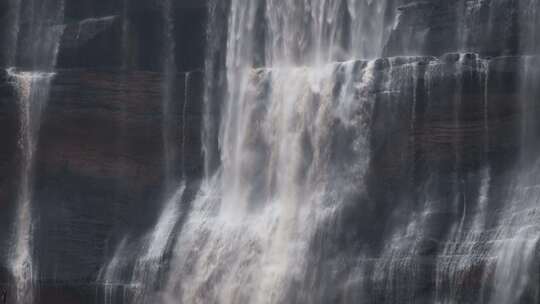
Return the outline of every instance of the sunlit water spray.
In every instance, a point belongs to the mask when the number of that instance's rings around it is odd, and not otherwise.
[[[330,127],[334,122],[357,135],[348,148],[357,162],[344,173],[361,182],[367,170],[368,136],[369,113],[372,106],[369,95],[360,96],[362,88],[368,87],[372,81],[373,63],[351,62],[341,64],[329,64],[318,69],[305,67],[252,70],[246,89],[245,104],[237,105],[244,114],[237,117],[227,117],[224,136],[239,136],[222,142],[224,166],[201,191],[194,203],[193,209],[176,243],[167,295],[170,299],[181,298],[184,303],[280,303],[286,300],[291,286],[306,279],[311,243],[321,224],[335,216],[343,199],[353,187],[347,182],[341,184],[334,180],[338,174],[330,164],[334,132]],[[343,83],[336,81],[341,78],[355,78]]]
[[[219,139],[221,168],[205,182],[193,203],[193,208],[177,237],[172,255],[171,268],[162,300],[168,304],[179,300],[184,303],[282,303],[289,298],[292,286],[307,279],[312,242],[321,225],[336,216],[346,196],[360,189],[369,164],[369,128],[373,99],[369,91],[374,81],[374,62],[356,61],[333,64],[334,60],[377,56],[382,45],[384,2],[348,2],[349,11],[331,1],[319,1],[315,3],[281,2],[232,1],[230,5],[226,59],[227,90],[221,103],[221,122]],[[362,34],[382,42],[362,45],[370,52],[361,49],[346,49],[344,41],[356,40]],[[336,125],[352,133],[353,141],[336,148]],[[260,52],[260,17],[267,21],[266,49]],[[355,165],[347,167],[333,164],[335,154],[344,153]],[[353,21],[351,37],[340,37],[346,26],[340,18],[345,15]],[[372,13],[374,24],[363,27],[368,11]],[[309,302],[312,295],[306,290],[298,298]],[[357,5],[364,5],[364,11],[358,9]]]

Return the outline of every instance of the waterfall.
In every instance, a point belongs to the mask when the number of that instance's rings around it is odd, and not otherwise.
[[[180,162],[182,173],[180,183],[175,175],[177,162],[176,156],[177,152],[174,147],[175,121],[174,111],[175,99],[175,88],[178,72],[176,67],[174,33],[174,15],[173,2],[169,0],[163,0],[161,9],[164,25],[163,40],[164,59],[163,64],[162,99],[162,129],[164,169],[164,191],[165,203],[153,228],[139,239],[129,240],[126,236],[116,250],[110,261],[101,270],[98,281],[105,283],[104,300],[108,303],[114,303],[120,299],[132,303],[147,303],[151,301],[155,301],[156,293],[160,288],[162,279],[166,271],[166,259],[167,251],[172,244],[176,228],[182,215],[181,206],[187,185],[186,166],[186,115],[189,99],[190,72],[184,72],[184,85],[183,102],[181,108],[181,157]],[[137,253],[128,253],[128,250],[132,250]],[[120,295],[116,294],[120,291],[124,292]]]
[[[117,293],[121,286],[123,271],[125,267],[125,262],[123,258],[126,254],[126,248],[128,240],[126,236],[119,243],[115,251],[113,256],[104,268],[101,269],[98,278],[103,282],[104,288],[104,297],[103,299],[105,304],[111,304],[116,302],[118,298]],[[124,297],[121,297],[122,300]]]
[[[525,56],[521,61],[520,65],[522,70],[520,74],[520,100],[523,111],[523,116],[521,126],[521,139],[520,168],[516,175],[508,203],[504,206],[499,221],[500,227],[496,230],[497,242],[494,242],[490,249],[490,254],[496,257],[494,263],[492,302],[498,304],[507,303],[519,303],[532,281],[537,280],[538,274],[533,270],[538,264],[536,253],[540,244],[540,228],[536,215],[538,211],[537,198],[540,194],[538,186],[539,173],[539,162],[533,138],[538,130],[538,125],[534,103],[540,95],[538,85],[540,78],[540,67],[538,57]]]
[[[121,62],[121,90],[129,84],[158,83],[162,86],[145,88],[148,99],[132,104],[99,103],[99,120],[114,111],[120,128],[114,152],[126,159],[119,170],[148,188],[148,203],[129,224],[100,222],[100,235],[110,238],[94,245],[105,255],[94,260],[91,285],[104,303],[267,304],[371,304],[464,303],[520,304],[540,302],[540,220],[540,160],[539,156],[540,44],[537,37],[539,0],[230,0],[208,0],[207,46],[203,88],[198,88],[199,72],[178,72],[176,54],[184,54],[177,19],[187,2],[168,0],[149,3],[123,0],[122,53],[144,54],[134,43],[149,32],[160,29],[161,71],[135,71],[139,66],[128,57]],[[40,130],[55,74],[57,53],[63,30],[63,0],[14,0],[9,18],[12,22],[8,75],[18,95],[20,167],[12,238],[7,264],[14,286],[12,303],[37,303],[40,280],[36,213],[38,198],[34,196]],[[73,43],[87,43],[115,22],[115,16],[85,19],[70,33]],[[158,144],[133,159],[122,149],[145,146],[127,134],[139,126],[157,126]],[[143,23],[128,23],[129,7],[157,22],[143,34],[137,32]],[[199,118],[203,121],[201,128],[203,163],[198,164],[190,144],[199,140],[192,133]],[[112,203],[134,196],[124,195],[117,191]],[[105,81],[98,85],[114,92],[115,86]],[[147,180],[139,168],[155,170]],[[84,107],[93,106],[85,98]],[[137,81],[129,82],[131,72]]]
[[[171,242],[175,227],[181,215],[180,204],[186,188],[185,182],[182,182],[172,197],[168,200],[163,209],[155,226],[148,236],[143,240],[141,248],[143,253],[137,260],[135,264],[131,281],[131,285],[135,288],[132,303],[148,303],[154,296],[155,289],[159,289],[161,279],[159,275],[163,275],[164,259],[167,249]]]
[[[357,86],[368,85],[372,81],[373,63],[348,62],[341,64],[332,64],[315,69],[303,67],[252,71],[248,86],[246,101],[257,101],[237,106],[244,109],[244,116],[224,120],[237,130],[243,130],[239,137],[228,141],[234,145],[224,146],[223,167],[203,188],[193,204],[193,209],[178,237],[168,284],[172,299],[179,297],[186,303],[202,302],[237,303],[270,303],[283,301],[291,291],[286,287],[307,278],[307,256],[313,239],[322,225],[336,215],[341,197],[354,192],[349,183],[339,184],[337,173],[329,165],[333,133],[329,126],[333,120],[358,137],[354,142],[348,143],[349,157],[360,160],[358,164],[345,173],[361,182],[366,171],[367,133],[362,127],[369,124],[365,115],[352,113],[369,113],[371,107],[369,95],[352,101],[353,94],[358,92]],[[339,78],[353,77],[352,71],[363,76],[346,84],[336,93],[333,87]],[[266,145],[269,154],[261,154],[257,145]],[[230,133],[222,136],[234,136]]]
[[[19,146],[21,152],[21,161],[20,182],[17,201],[17,215],[14,222],[14,242],[11,249],[9,265],[17,288],[15,303],[32,303],[33,299],[34,286],[37,274],[37,266],[33,261],[33,243],[34,225],[32,209],[34,168],[34,163],[37,144],[40,120],[48,95],[48,91],[53,74],[40,72],[24,72],[16,73],[10,69],[9,73],[16,85],[19,95],[20,121]]]
[[[206,32],[207,40],[206,56],[204,71],[205,78],[203,120],[201,136],[202,138],[202,151],[204,158],[204,175],[206,181],[210,177],[219,165],[219,155],[218,140],[220,113],[220,103],[217,99],[221,94],[221,88],[224,82],[224,74],[222,70],[224,63],[225,52],[221,51],[223,45],[226,44],[227,30],[228,1],[209,1],[208,6],[208,23]]]
[[[183,180],[187,179],[186,155],[187,151],[186,149],[187,139],[187,115],[188,105],[190,101],[190,85],[191,73],[187,71],[184,75],[184,98],[182,108],[182,128],[181,132],[182,136],[181,145],[181,162],[182,176]]]
[[[13,240],[9,255],[9,266],[16,290],[11,300],[15,303],[33,303],[37,286],[35,286],[38,276],[38,266],[34,259],[35,253],[34,240],[35,224],[33,211],[34,207],[33,187],[35,158],[39,137],[39,130],[42,115],[48,99],[50,86],[53,78],[60,38],[63,32],[62,20],[63,16],[63,1],[47,1],[43,3],[35,3],[35,1],[17,1],[12,4],[17,17],[13,20],[15,43],[19,47],[14,47],[15,52],[11,62],[17,66],[7,70],[17,90],[20,119],[19,146],[21,158],[19,188],[17,198],[16,216],[13,225]],[[19,66],[27,70],[19,71]]]
[[[210,5],[210,25],[216,26],[223,10],[228,11],[226,42],[220,42],[219,30],[209,29],[210,48],[226,47],[223,61],[215,49],[210,50],[207,65],[207,97],[205,136],[211,141],[216,106],[214,98],[220,98],[218,148],[205,145],[206,158],[219,154],[220,164],[213,174],[207,165],[206,178],[175,241],[168,278],[162,296],[162,302],[203,303],[462,303],[472,301],[495,303],[517,303],[525,297],[535,274],[527,270],[536,264],[534,255],[538,242],[537,224],[515,222],[521,212],[535,213],[531,198],[536,197],[533,177],[536,169],[528,169],[520,173],[513,195],[506,197],[505,208],[495,211],[494,185],[501,182],[489,161],[491,151],[490,74],[494,72],[491,60],[466,51],[471,47],[474,19],[487,7],[494,11],[497,1],[465,1],[457,8],[465,13],[456,24],[456,52],[440,58],[413,56],[379,59],[390,30],[400,17],[388,18],[386,1],[250,1],[232,0],[225,5],[214,1]],[[420,145],[422,140],[436,148],[443,146],[449,151],[444,160],[429,160],[425,168],[414,168],[403,177],[421,185],[421,193],[411,193],[388,210],[372,204],[368,180],[384,173],[372,172],[378,147],[385,133],[377,120],[382,114],[389,128],[408,136],[414,145]],[[474,155],[467,154],[462,147],[472,144],[462,129],[482,138]],[[478,96],[479,114],[469,112],[474,106],[464,102],[467,95]],[[347,226],[380,232],[378,237],[347,230]],[[398,122],[409,114],[407,129],[398,131]],[[343,244],[349,233],[355,235],[355,246]],[[519,20],[528,25],[536,14],[531,12]],[[379,226],[368,217],[388,215]],[[223,82],[215,70],[220,63],[225,71]],[[530,91],[531,87],[520,90],[526,100],[531,100]],[[472,115],[480,115],[480,126],[470,122]],[[475,172],[466,168],[474,161],[478,163]],[[536,62],[520,62],[523,67],[536,66]],[[413,97],[412,105],[403,105],[408,95]],[[433,135],[416,133],[431,128]],[[348,214],[349,210],[366,213],[355,216]],[[367,222],[353,225],[351,219]],[[469,281],[475,290],[465,289]],[[470,282],[472,275],[479,280]]]
[[[369,130],[371,113],[373,109],[375,83],[383,82],[375,73],[377,62],[352,60],[339,63],[334,60],[374,57],[381,53],[384,32],[384,2],[339,2],[322,0],[308,4],[295,1],[231,1],[228,23],[227,50],[225,55],[226,89],[222,95],[219,143],[221,166],[213,175],[207,177],[178,236],[172,254],[171,267],[163,296],[163,302],[204,303],[282,303],[294,296],[299,302],[318,303],[319,290],[315,282],[321,274],[310,269],[311,263],[323,257],[312,255],[313,246],[317,246],[323,227],[337,220],[343,207],[353,197],[363,196],[365,190],[362,186],[369,167]],[[361,36],[373,38],[369,44],[357,40]],[[349,134],[341,140],[338,134]],[[215,3],[210,6],[215,10],[219,5]],[[300,291],[293,288],[302,283]],[[370,13],[371,25],[366,21]],[[346,25],[344,18],[352,20]]]

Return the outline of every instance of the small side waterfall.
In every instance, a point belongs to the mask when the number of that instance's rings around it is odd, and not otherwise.
[[[181,205],[183,201],[187,185],[186,164],[187,119],[186,115],[190,98],[190,86],[191,72],[183,73],[184,81],[183,102],[179,108],[181,119],[180,151],[176,151],[174,144],[178,134],[175,129],[177,116],[175,118],[176,106],[176,86],[179,73],[176,67],[174,33],[174,18],[173,1],[166,0],[161,3],[162,16],[164,24],[163,45],[164,56],[163,65],[162,102],[162,129],[164,158],[164,175],[165,185],[164,192],[165,202],[153,228],[140,238],[136,239],[125,238],[115,252],[113,256],[101,273],[98,279],[106,284],[105,293],[105,303],[115,303],[120,300],[129,303],[147,303],[157,301],[157,295],[163,284],[163,279],[167,272],[167,256],[173,243],[178,224],[182,215]],[[181,165],[182,177],[176,176],[176,165]],[[182,156],[178,159],[178,154]]]
[[[519,303],[519,301],[538,301],[540,296],[531,284],[539,279],[539,275],[536,270],[539,262],[537,253],[540,246],[540,227],[538,223],[538,198],[540,194],[539,184],[540,170],[537,151],[538,144],[534,138],[538,133],[538,125],[536,103],[540,95],[538,84],[540,80],[540,56],[525,56],[520,63],[520,76],[521,105],[523,112],[521,128],[521,148],[519,168],[507,203],[502,209],[502,214],[499,220],[499,228],[495,231],[498,242],[493,243],[489,253],[496,258],[494,263],[492,302],[497,304],[508,303]],[[536,291],[533,298],[527,298],[527,290],[532,288]]]
[[[9,266],[16,290],[10,301],[23,304],[33,303],[38,275],[38,266],[34,259],[35,254],[34,239],[33,188],[35,156],[37,148],[41,118],[48,99],[50,86],[53,78],[60,38],[63,32],[62,20],[63,16],[63,1],[45,1],[45,3],[35,3],[35,1],[17,1],[12,4],[18,18],[14,18],[14,37],[18,47],[12,58],[13,62],[17,67],[8,69],[8,74],[15,84],[18,94],[18,100],[20,115],[20,123],[19,146],[21,153],[20,181],[17,199],[17,206],[13,226],[13,240],[9,255]],[[25,70],[19,71],[19,66]]]
[[[142,243],[143,255],[137,259],[133,272],[131,283],[135,289],[132,298],[132,303],[147,303],[151,301],[155,301],[155,293],[159,288],[162,280],[160,276],[164,274],[164,258],[167,251],[168,247],[172,241],[173,232],[181,214],[180,203],[187,185],[183,182],[178,188],[176,192],[166,203],[154,228]]]
[[[17,73],[10,69],[10,75],[16,84],[19,94],[20,122],[19,146],[21,153],[21,161],[20,182],[17,203],[17,216],[14,222],[14,242],[11,249],[10,258],[10,266],[17,290],[15,303],[33,303],[34,284],[37,278],[37,265],[33,263],[34,249],[33,243],[34,225],[32,208],[33,190],[34,164],[38,138],[39,128],[42,112],[48,97],[50,83],[54,74],[50,73],[21,72]]]
[[[184,98],[182,106],[182,115],[181,122],[182,120],[181,135],[182,138],[181,143],[181,161],[182,177],[184,181],[187,179],[187,171],[186,173],[187,168],[186,164],[187,144],[187,131],[188,133],[187,124],[187,116],[188,106],[191,100],[190,97],[190,88],[191,72],[186,72],[184,75]]]
[[[169,272],[168,265],[168,256],[172,246],[175,242],[175,236],[178,230],[178,225],[183,214],[182,206],[187,185],[186,148],[188,136],[187,113],[190,100],[190,88],[191,72],[185,72],[184,77],[184,85],[183,102],[181,108],[181,142],[180,146],[182,177],[181,181],[174,192],[167,199],[154,227],[141,238],[134,240],[129,244],[127,238],[123,240],[105,269],[103,268],[99,279],[106,285],[104,298],[106,303],[116,303],[120,297],[126,303],[145,303],[158,301],[160,291],[164,284],[164,279]],[[136,255],[128,253],[128,245],[136,251]],[[122,291],[121,295],[117,294]]]

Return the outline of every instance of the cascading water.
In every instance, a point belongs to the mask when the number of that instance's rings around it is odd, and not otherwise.
[[[181,206],[187,187],[186,158],[187,130],[187,114],[190,97],[190,86],[191,72],[185,72],[184,77],[184,91],[183,96],[184,100],[181,108],[182,118],[181,143],[180,148],[182,172],[181,181],[166,198],[165,203],[155,224],[152,229],[139,239],[124,238],[116,249],[111,259],[101,270],[98,280],[105,285],[104,292],[104,299],[106,303],[115,303],[120,299],[129,303],[147,303],[151,301],[157,301],[156,293],[162,286],[163,277],[167,272],[167,256],[171,246],[174,242],[174,236],[183,213]],[[171,145],[170,141],[167,145]]]
[[[9,266],[15,281],[16,288],[15,303],[32,303],[33,299],[34,286],[37,274],[37,266],[33,261],[33,243],[34,225],[32,209],[32,192],[33,168],[38,137],[40,118],[48,96],[48,90],[53,74],[49,73],[25,72],[16,73],[10,70],[10,74],[16,83],[19,93],[20,121],[19,147],[21,151],[21,160],[20,183],[17,202],[17,213],[14,224],[13,244],[11,249]]]
[[[362,189],[351,189],[351,183],[345,183],[345,177],[352,178],[361,185],[367,169],[369,147],[367,126],[372,104],[369,96],[352,97],[363,87],[368,87],[373,78],[373,63],[348,62],[341,64],[332,64],[316,69],[301,67],[253,71],[245,101],[251,101],[239,107],[245,109],[244,116],[227,121],[239,125],[230,127],[243,131],[226,149],[223,168],[205,187],[194,202],[193,210],[178,238],[168,285],[168,296],[181,299],[187,303],[207,302],[230,303],[280,303],[288,299],[291,286],[309,280],[309,259],[312,243],[321,226],[336,217],[344,197],[355,194]],[[358,161],[350,168],[334,168],[330,166],[335,143],[349,148],[345,156]],[[336,143],[334,130],[330,129],[331,121],[339,125],[355,139],[349,143]],[[336,93],[334,87],[339,77],[353,77],[352,70],[360,79],[351,80]],[[310,289],[296,296],[301,300],[310,302],[315,299],[316,289]],[[268,154],[260,154],[260,145],[265,145]]]
[[[128,139],[130,128],[139,123],[160,127],[162,147],[156,148],[159,160],[140,168],[157,167],[160,172],[144,180],[151,185],[164,182],[155,216],[133,230],[112,231],[122,224],[96,223],[113,238],[93,245],[107,254],[106,243],[118,241],[101,267],[96,283],[105,303],[213,303],[217,304],[332,303],[483,303],[506,304],[537,303],[540,299],[538,199],[540,195],[538,157],[540,80],[538,0],[459,0],[454,3],[436,0],[209,0],[202,135],[204,164],[198,177],[190,147],[197,110],[197,72],[178,73],[175,57],[183,45],[174,38],[181,35],[175,19],[185,2],[162,0],[160,6],[123,0],[123,12],[107,12],[124,18],[116,30],[116,16],[84,19],[68,33],[63,46],[75,53],[78,47],[90,52],[93,41],[104,41],[116,31],[122,32],[122,54],[131,53],[118,63],[123,87],[134,73],[138,80],[159,83],[157,73],[136,71],[141,23],[134,22],[133,16],[154,16],[162,33],[161,89],[149,88],[147,94],[161,102],[161,112],[132,114],[147,105],[125,103],[111,111],[121,111],[117,125],[121,129],[115,152],[120,155],[125,147],[139,144]],[[6,265],[14,286],[8,303],[37,303],[39,277],[36,241],[36,203],[33,188],[40,127],[55,74],[56,59],[63,30],[63,0],[10,0],[8,51],[8,75],[18,93],[20,169],[12,238]],[[144,175],[125,166],[122,175]]]
[[[20,123],[19,146],[21,153],[21,164],[19,186],[15,219],[13,225],[13,241],[10,249],[8,267],[13,277],[15,288],[11,301],[23,304],[34,302],[35,285],[38,275],[38,266],[34,261],[34,240],[33,190],[34,165],[37,148],[39,129],[42,114],[47,102],[61,36],[63,32],[63,1],[17,1],[12,3],[16,16],[13,20],[13,33],[14,45],[19,46],[13,48],[14,52],[9,63],[18,67],[8,69],[8,74],[15,84],[18,94],[18,100],[20,115]]]
[[[162,86],[162,104],[163,124],[162,134],[163,138],[165,194],[166,201],[154,227],[140,239],[133,240],[130,246],[126,238],[117,249],[112,258],[101,272],[99,280],[103,281],[105,285],[105,302],[114,303],[120,298],[130,303],[147,303],[156,300],[156,291],[160,289],[167,262],[165,257],[173,241],[174,233],[182,214],[181,205],[187,185],[186,164],[185,157],[186,153],[187,127],[186,116],[190,95],[190,72],[183,73],[184,81],[183,103],[180,108],[182,125],[181,129],[181,151],[176,151],[173,147],[175,137],[173,108],[175,104],[175,87],[178,73],[175,64],[174,22],[173,1],[165,0],[162,4],[162,15],[164,22],[163,48],[164,52],[163,70],[164,78]],[[182,175],[179,183],[177,180],[174,167],[177,162],[176,156],[178,152],[181,156],[180,162]],[[137,255],[128,254],[129,246],[136,249]],[[122,296],[117,294],[117,290],[123,290]]]
[[[529,56],[517,62],[522,115],[520,164],[510,170],[515,178],[509,186],[492,154],[496,121],[491,81],[503,68],[499,62],[467,51],[474,48],[475,18],[487,12],[487,28],[494,28],[493,19],[499,6],[499,1],[465,1],[456,7],[455,52],[438,58],[421,55],[424,46],[409,47],[406,56],[379,59],[394,28],[404,22],[400,13],[388,13],[396,7],[394,1],[272,1],[210,1],[203,151],[206,158],[204,181],[190,208],[181,211],[178,204],[187,188],[184,180],[163,209],[153,230],[129,247],[124,240],[105,271],[105,283],[122,284],[132,291],[123,299],[131,303],[381,303],[521,303],[538,300],[536,258],[539,237],[536,213],[537,173],[534,151],[535,120],[530,102],[538,96],[537,56]],[[518,8],[527,40],[534,40],[537,2],[531,0]],[[182,147],[184,151],[189,77],[187,73],[182,111]],[[394,139],[406,148],[396,148],[396,156],[377,154]],[[521,42],[523,53],[534,53],[537,43]],[[400,10],[428,3],[409,1]],[[497,186],[509,189],[497,198]],[[139,253],[131,263],[132,247]],[[376,181],[397,188],[387,190]],[[185,172],[185,150],[181,162]],[[170,26],[170,16],[164,15]]]
[[[369,165],[369,128],[374,99],[371,91],[380,80],[375,76],[376,61],[355,61],[332,63],[338,59],[370,57],[380,55],[385,31],[385,2],[346,2],[319,1],[300,3],[293,1],[230,1],[226,62],[227,91],[222,110],[220,134],[221,168],[205,182],[182,229],[177,237],[164,298],[167,304],[179,299],[184,303],[283,303],[295,298],[298,302],[315,303],[320,301],[321,274],[310,268],[327,245],[318,244],[322,227],[337,220],[344,204],[364,194],[364,181]],[[358,41],[359,36],[369,40],[369,44]]]
[[[405,57],[368,61],[332,62],[340,60],[380,56],[388,25],[384,2],[358,1],[260,2],[230,1],[226,58],[226,96],[221,108],[220,146],[221,166],[205,183],[182,230],[178,234],[164,300],[169,304],[179,299],[184,303],[374,303],[416,303],[420,302],[457,303],[476,301],[496,303],[516,303],[522,300],[534,279],[527,269],[534,264],[533,252],[538,244],[536,225],[513,223],[516,210],[529,210],[527,199],[510,197],[500,219],[493,222],[490,204],[492,169],[486,163],[475,174],[465,173],[469,156],[461,149],[469,141],[458,131],[471,128],[482,134],[481,154],[486,158],[490,148],[490,122],[489,93],[490,61],[473,54],[451,54],[441,59],[425,57]],[[401,97],[408,93],[414,96],[410,114],[410,132],[414,133],[419,124],[431,124],[449,137],[432,139],[450,146],[452,154],[449,167],[439,172],[433,167],[414,212],[399,215],[399,205],[378,240],[383,244],[378,251],[368,240],[359,248],[339,249],[340,225],[345,225],[350,206],[364,201],[367,215],[378,208],[371,205],[365,189],[373,151],[371,135],[377,108],[397,111]],[[469,126],[463,98],[472,92],[481,98],[482,126]],[[441,82],[450,88],[443,98],[450,101],[448,117],[426,117],[438,107],[436,100],[441,97]],[[458,29],[458,51],[467,50],[468,28],[464,21]],[[475,291],[464,290],[464,285],[475,272],[480,272]],[[471,16],[486,3],[467,3],[466,7]],[[417,96],[421,95],[428,107],[418,113]],[[440,197],[442,180],[449,180],[446,197]],[[422,288],[431,288],[422,299],[417,296]],[[437,221],[446,222],[446,228],[433,227]],[[524,90],[523,97],[530,100],[530,91]],[[471,188],[477,188],[476,196],[470,197]],[[451,123],[437,125],[441,119]],[[537,66],[527,61],[523,66]],[[385,112],[385,120],[393,114]]]

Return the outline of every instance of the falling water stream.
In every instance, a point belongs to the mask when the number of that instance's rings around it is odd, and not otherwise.
[[[519,44],[525,56],[515,60],[514,74],[519,74],[520,148],[517,165],[506,169],[513,177],[505,180],[492,150],[497,118],[492,105],[493,75],[503,69],[496,60],[470,52],[475,18],[487,10],[488,27],[494,27],[492,16],[501,1],[465,1],[458,8],[454,52],[437,57],[425,56],[419,51],[382,59],[389,35],[402,20],[392,1],[272,0],[213,0],[209,4],[208,48],[206,74],[203,150],[206,158],[204,179],[193,201],[184,201],[188,177],[173,182],[174,164],[169,121],[174,101],[171,92],[175,81],[172,1],[164,1],[165,38],[164,135],[166,199],[153,228],[138,239],[125,237],[101,272],[100,281],[111,288],[106,296],[106,303],[115,303],[114,286],[121,286],[125,294],[120,298],[129,303],[205,303],[234,304],[316,303],[533,303],[538,301],[538,249],[540,238],[538,219],[538,160],[533,139],[537,133],[534,100],[539,97],[538,56],[534,56],[536,42]],[[538,0],[522,1],[527,12],[519,17],[525,42],[536,40],[536,28],[525,25],[536,24]],[[185,74],[180,165],[186,170],[186,110],[188,105],[190,73]],[[426,5],[425,1],[406,1],[408,7]],[[408,166],[408,159],[421,163]],[[510,190],[497,192],[500,186]],[[386,146],[398,143],[393,150]]]
[[[17,214],[14,224],[13,246],[10,255],[10,269],[15,280],[16,288],[16,303],[32,303],[33,297],[33,290],[37,273],[37,267],[33,262],[33,243],[34,227],[32,207],[32,186],[35,155],[38,137],[40,118],[48,96],[48,90],[53,74],[49,73],[23,72],[17,73],[10,69],[10,75],[14,80],[19,93],[20,121],[19,146],[21,153],[20,187],[18,192],[17,207]]]
[[[184,101],[181,107],[182,124],[181,131],[181,151],[177,151],[173,148],[175,136],[174,123],[175,88],[178,72],[176,67],[174,33],[174,3],[170,0],[164,0],[161,4],[161,11],[164,22],[163,54],[162,108],[163,122],[162,127],[165,191],[165,203],[153,228],[143,238],[132,241],[132,245],[138,250],[131,264],[128,250],[132,250],[128,244],[128,239],[124,238],[121,245],[117,249],[108,264],[102,269],[99,278],[105,283],[105,303],[115,303],[119,297],[131,303],[145,303],[156,301],[155,293],[160,287],[160,282],[163,275],[166,262],[165,256],[173,238],[174,232],[182,212],[180,207],[186,188],[186,168],[185,163],[186,141],[186,114],[189,97],[190,72],[184,73]],[[177,157],[178,152],[181,156],[180,162],[182,174],[179,182],[175,176]],[[121,295],[117,295],[118,286],[128,289]],[[124,1],[124,6],[127,7],[128,1]]]
[[[369,128],[374,99],[370,89],[376,84],[375,61],[349,61],[338,63],[334,60],[376,57],[380,55],[384,32],[385,2],[348,2],[345,10],[338,2],[326,1],[299,2],[288,1],[230,1],[226,62],[227,90],[224,95],[219,140],[221,155],[221,166],[213,176],[209,176],[193,204],[193,209],[177,238],[163,298],[166,303],[285,303],[294,299],[303,303],[316,303],[320,301],[318,285],[314,282],[320,274],[310,272],[311,256],[321,227],[335,221],[348,197],[362,196],[370,157]],[[267,21],[267,35],[261,43],[261,16]],[[339,141],[339,134],[348,134],[349,141]],[[350,17],[350,25],[343,22],[345,14]],[[370,40],[369,44],[358,40],[358,36]],[[344,37],[343,32],[350,32],[350,37]]]
[[[48,99],[50,87],[53,78],[60,39],[63,32],[63,1],[18,1],[12,5],[16,16],[13,21],[13,35],[15,52],[10,63],[18,67],[8,68],[8,73],[15,85],[18,95],[19,114],[20,126],[19,130],[20,168],[20,179],[17,200],[16,214],[13,224],[13,240],[9,255],[9,269],[14,280],[15,288],[11,301],[22,304],[34,303],[35,286],[38,276],[38,267],[34,261],[34,234],[35,230],[33,186],[35,157],[38,143],[41,118]],[[23,29],[20,27],[23,23],[27,26]]]
[[[483,124],[481,128],[489,139],[489,60],[467,53],[453,54],[441,59],[415,56],[361,61],[380,56],[388,28],[385,1],[265,1],[233,1],[229,9],[226,60],[226,91],[222,101],[219,146],[221,166],[203,185],[183,228],[178,234],[163,298],[168,303],[370,303],[380,296],[384,303],[422,303],[429,300],[414,297],[430,275],[434,283],[431,303],[461,303],[472,296],[465,288],[466,280],[479,270],[478,300],[494,303],[519,303],[532,280],[527,269],[533,265],[538,241],[537,224],[513,223],[517,210],[529,210],[529,198],[537,195],[522,193],[522,182],[517,182],[517,197],[512,196],[498,223],[487,223],[491,176],[489,166],[480,169],[475,178],[481,181],[476,197],[469,197],[467,188],[473,178],[464,174],[464,137],[454,130],[468,128],[463,117],[464,99],[468,84],[473,83],[484,104]],[[374,109],[378,102],[400,103],[399,95],[411,88],[415,94],[422,93],[431,107],[436,107],[437,89],[449,75],[458,80],[447,84],[452,87],[449,143],[454,155],[448,177],[432,175],[425,185],[426,199],[410,217],[393,222],[381,251],[375,255],[368,249],[354,249],[355,257],[337,251],[332,226],[339,226],[349,205],[367,200],[366,179],[370,166]],[[446,239],[431,263],[425,255],[426,246],[434,239]],[[432,225],[442,214],[452,219],[447,231],[437,231]],[[428,197],[440,191],[440,178],[450,179],[447,198]],[[462,30],[458,39],[466,49],[467,31]],[[413,103],[411,125],[415,126],[416,107]],[[480,1],[477,6],[469,4],[468,10],[473,12],[483,5]],[[532,96],[526,88],[522,93],[526,100]],[[486,138],[483,151],[488,154],[489,144]],[[525,70],[524,78],[535,77]]]

